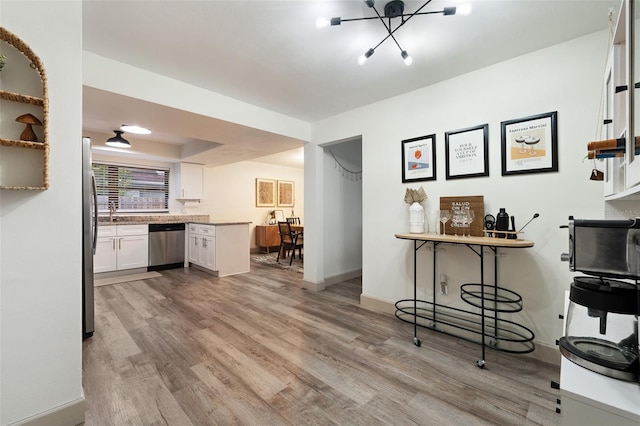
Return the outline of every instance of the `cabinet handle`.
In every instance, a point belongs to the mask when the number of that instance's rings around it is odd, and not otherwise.
[[[197,248],[198,244],[198,237],[196,236],[194,236],[194,244]]]
[[[119,238],[119,245],[118,249],[121,250],[121,244],[122,238]]]
[[[203,240],[203,248],[207,248],[207,241],[204,237]]]
[[[114,250],[115,252],[116,248],[116,239],[112,239],[112,250]]]

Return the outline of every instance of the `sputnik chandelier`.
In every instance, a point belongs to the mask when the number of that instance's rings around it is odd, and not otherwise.
[[[386,3],[384,7],[384,15],[381,15],[375,6],[375,0],[363,0],[367,6],[375,11],[376,16],[358,18],[344,19],[340,17],[334,17],[329,20],[320,18],[316,23],[317,27],[321,27],[341,25],[342,22],[346,22],[366,20],[380,20],[387,31],[387,35],[375,46],[371,48],[358,58],[358,62],[361,66],[372,56],[377,48],[390,38],[394,41],[401,53],[401,57],[406,65],[411,65],[413,61],[412,57],[401,46],[394,35],[396,31],[407,23],[412,18],[419,15],[440,14],[447,16],[456,14],[457,7],[446,7],[442,10],[425,12],[421,11],[433,0],[428,0],[413,13],[404,14],[404,2],[399,0],[393,0]],[[470,11],[470,6],[465,6],[461,10],[462,14],[468,14]],[[393,28],[394,18],[400,18],[399,23]]]

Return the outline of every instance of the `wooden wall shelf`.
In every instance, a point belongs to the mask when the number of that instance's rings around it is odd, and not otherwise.
[[[0,40],[4,45],[2,51],[7,57],[7,63],[1,72],[0,89],[0,110],[3,114],[2,121],[8,123],[0,137],[0,167],[3,171],[0,175],[0,189],[17,190],[44,190],[49,188],[48,170],[49,150],[47,80],[42,62],[29,46],[4,27],[0,27]],[[36,142],[13,139],[20,135],[15,126],[9,126],[16,116],[28,112],[40,117],[43,127],[43,140]],[[24,112],[22,107],[16,109],[15,104],[25,105]],[[42,96],[35,96],[39,92]]]

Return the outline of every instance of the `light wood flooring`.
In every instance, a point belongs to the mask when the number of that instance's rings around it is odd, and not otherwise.
[[[302,274],[253,264],[250,273],[218,279],[195,269],[161,271],[162,277],[96,288],[96,333],[83,343],[83,378],[86,403],[86,425],[383,425],[559,424],[560,416],[555,413],[557,391],[550,388],[550,380],[558,380],[558,369],[522,356],[487,350],[485,369],[476,368],[479,346],[429,330],[419,329],[422,347],[412,344],[413,327],[389,315],[375,313],[358,307],[362,284],[356,279],[329,287],[321,293],[300,289]]]

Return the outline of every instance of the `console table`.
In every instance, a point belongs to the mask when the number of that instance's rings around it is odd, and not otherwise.
[[[417,335],[417,327],[419,326],[452,335],[481,345],[481,357],[476,364],[482,369],[485,365],[485,347],[511,353],[529,353],[535,349],[533,342],[534,334],[530,329],[522,325],[500,317],[499,313],[506,314],[522,311],[522,297],[515,292],[498,286],[497,275],[497,248],[525,248],[534,246],[533,242],[520,239],[485,237],[400,233],[395,234],[395,238],[414,241],[413,299],[403,299],[396,302],[396,318],[414,325],[414,344],[419,347],[421,343]],[[439,304],[436,299],[436,265],[437,247],[442,244],[450,244],[466,246],[480,258],[480,282],[461,285],[461,298],[465,302],[481,311],[477,312]],[[417,251],[425,245],[431,245],[433,249],[433,274],[432,279],[433,301],[417,300]],[[493,253],[494,263],[494,284],[484,284],[484,250],[485,246]]]
[[[263,248],[269,253],[271,247],[279,247],[280,243],[280,239],[277,225],[256,225],[255,230],[256,246]]]

